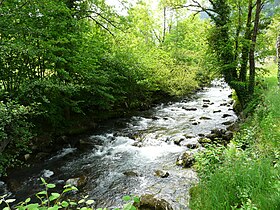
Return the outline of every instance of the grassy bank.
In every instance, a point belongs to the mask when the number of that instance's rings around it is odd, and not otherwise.
[[[241,126],[241,130],[237,133],[231,143],[225,148],[221,146],[214,147],[210,146],[202,153],[198,154],[197,158],[196,168],[200,177],[200,181],[198,185],[192,188],[190,205],[192,210],[199,209],[207,210],[214,209],[250,209],[273,210],[280,209],[280,108],[280,92],[277,86],[277,81],[276,76],[269,76],[264,79],[263,87],[258,95],[258,102],[254,111]]]

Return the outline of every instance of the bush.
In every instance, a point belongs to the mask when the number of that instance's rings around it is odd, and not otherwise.
[[[1,118],[0,125],[0,174],[4,172],[7,167],[12,165],[16,162],[16,158],[21,154],[29,151],[29,142],[33,137],[32,128],[32,124],[26,118],[34,112],[30,106],[24,106],[17,103],[13,101],[9,101],[5,103],[0,101],[0,120]]]

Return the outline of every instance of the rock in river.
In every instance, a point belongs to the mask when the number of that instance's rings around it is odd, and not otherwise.
[[[156,176],[162,178],[167,178],[169,176],[169,172],[161,170],[156,170],[154,174]]]
[[[194,158],[192,153],[187,151],[186,151],[177,158],[176,165],[182,166],[184,168],[189,168],[193,165],[194,161]]]
[[[224,118],[231,117],[233,115],[227,114],[225,114],[221,117]]]
[[[67,186],[68,184],[71,185],[78,187],[76,188],[81,188],[85,186],[87,183],[87,177],[83,175],[82,176],[68,179],[66,182]]]
[[[137,172],[131,171],[127,171],[123,173],[125,176],[130,177],[138,177],[139,176]]]
[[[197,111],[197,108],[193,108],[183,107],[181,107],[187,111]]]
[[[207,144],[211,144],[212,143],[211,139],[203,137],[204,138],[201,138],[197,141],[203,146]]]
[[[136,206],[138,210],[173,210],[173,209],[169,203],[165,200],[160,198],[156,198],[155,195],[147,194],[141,196],[140,203],[134,203],[134,206]]]
[[[212,118],[203,116],[199,118],[201,119],[199,120],[212,120],[210,119]]]

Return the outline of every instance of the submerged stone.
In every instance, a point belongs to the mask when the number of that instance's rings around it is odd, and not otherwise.
[[[199,120],[212,120],[210,119],[212,118],[203,116],[199,118],[201,119]]]
[[[183,107],[181,107],[187,111],[197,111],[197,108],[193,108]]]
[[[131,171],[127,171],[123,173],[125,176],[132,177],[138,177],[139,176],[137,172]]]

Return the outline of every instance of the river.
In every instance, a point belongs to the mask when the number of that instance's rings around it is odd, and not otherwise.
[[[232,108],[231,90],[223,80],[214,80],[210,87],[204,88],[189,98],[178,101],[161,104],[128,119],[122,119],[114,120],[92,135],[80,138],[80,147],[66,147],[42,163],[30,166],[12,174],[10,178],[15,180],[17,184],[17,190],[11,194],[21,199],[31,195],[40,190],[40,177],[44,177],[49,182],[64,185],[69,178],[82,177],[86,180],[81,189],[80,194],[86,195],[95,200],[98,207],[117,207],[124,202],[120,199],[125,195],[135,195],[152,194],[170,203],[174,210],[188,210],[189,192],[190,187],[198,181],[196,174],[193,169],[177,166],[176,161],[179,155],[186,151],[196,152],[204,148],[197,142],[200,137],[208,134],[214,129],[224,129],[238,119]],[[156,170],[168,172],[168,176],[164,178],[155,175]],[[2,181],[0,187],[4,188],[1,193],[10,191]]]

